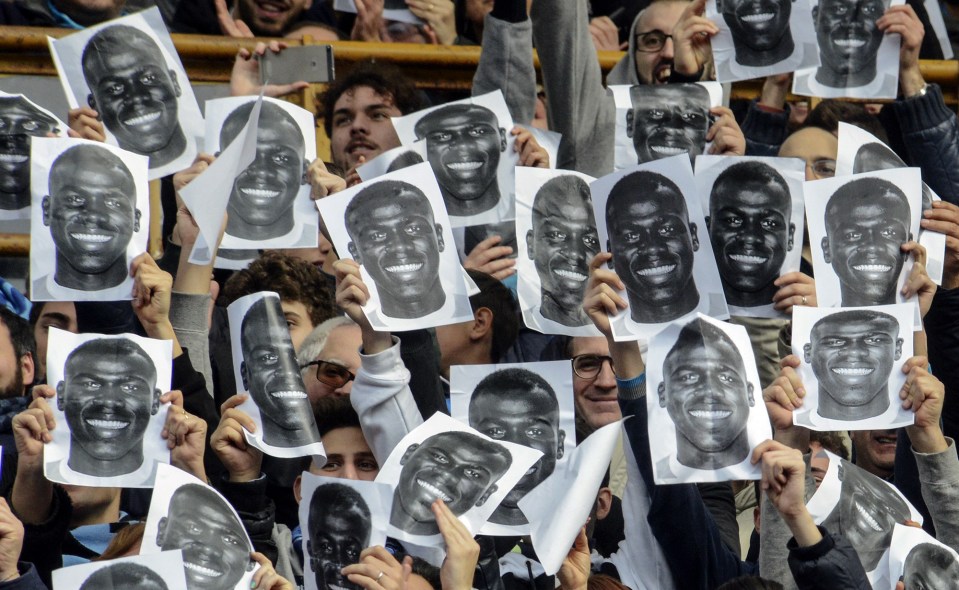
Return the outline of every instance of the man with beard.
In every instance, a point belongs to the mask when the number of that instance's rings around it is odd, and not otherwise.
[[[61,477],[68,480],[74,479],[73,473],[96,477],[113,477],[130,474],[130,480],[152,481],[156,462],[151,458],[144,459],[143,441],[148,425],[159,409],[161,391],[156,387],[157,373],[152,359],[139,345],[125,338],[99,338],[82,343],[68,355],[63,370],[63,380],[56,384],[58,409],[63,412],[70,432],[70,449],[67,461],[58,465]]]
[[[748,458],[750,452],[747,427],[750,410],[755,404],[753,384],[748,381],[744,362],[735,344],[722,330],[703,320],[696,319],[682,327],[675,343],[665,357],[663,368],[663,379],[657,390],[659,406],[666,409],[676,429],[676,461],[684,466],[696,469],[715,470],[741,463]],[[659,466],[661,473],[669,473],[669,457]]]
[[[701,299],[693,276],[694,254],[699,248],[696,224],[690,223],[684,197],[677,185],[663,175],[647,171],[638,171],[625,176],[614,185],[609,194],[606,206],[606,217],[609,239],[607,250],[613,253],[614,270],[626,286],[631,321],[640,324],[652,324],[672,321],[696,309]]]
[[[907,555],[903,565],[903,580],[906,590],[932,590],[959,587],[959,563],[951,552],[943,546],[928,542],[919,544],[912,548]]]
[[[470,218],[496,208],[501,203],[501,194],[497,179],[497,171],[501,155],[507,148],[506,130],[500,126],[495,114],[486,107],[466,104],[454,104],[439,108],[425,115],[416,123],[414,130],[417,140],[425,140],[428,160],[435,174],[450,216]]]
[[[376,183],[361,191],[352,199],[345,212],[346,229],[351,241],[348,246],[350,254],[372,277],[380,302],[382,314],[389,317],[408,319],[419,318],[441,310],[446,304],[448,299],[439,276],[440,254],[445,248],[442,227],[435,222],[432,207],[426,195],[418,188],[406,182],[389,180]]]
[[[706,220],[712,245],[727,301],[731,305],[739,307],[754,307],[773,304],[773,295],[779,288],[773,283],[780,275],[787,251],[791,251],[794,244],[795,225],[791,221],[791,197],[789,188],[782,176],[770,165],[757,161],[747,161],[734,164],[720,173],[712,187],[709,200],[709,216]]]
[[[394,494],[390,524],[409,534],[425,536],[440,534],[431,506],[437,498],[442,499],[457,517],[475,507],[481,506],[498,490],[497,483],[507,472],[513,461],[508,449],[467,432],[440,432],[419,443],[409,445],[400,461],[402,468]]]
[[[127,248],[134,233],[140,231],[140,212],[136,206],[137,193],[133,175],[120,158],[106,148],[85,144],[71,147],[59,155],[49,169],[49,195],[42,197],[42,223],[49,227],[55,250],[55,270],[52,276],[34,278],[30,297],[35,300],[50,300],[54,292],[68,290],[99,291],[117,287],[128,278]]]
[[[248,26],[255,36],[278,37],[284,36],[304,13],[311,7],[313,0],[237,0],[233,12],[234,16],[240,19]]]
[[[267,240],[284,236],[293,232],[295,225],[293,204],[302,187],[309,184],[306,180],[307,163],[305,156],[305,144],[301,130],[292,116],[276,104],[263,101],[257,131],[256,154],[254,160],[235,180],[227,208],[227,235],[247,240]],[[220,150],[226,149],[247,123],[255,102],[249,102],[237,108],[226,117],[220,132]]]
[[[907,505],[894,490],[892,486],[858,468],[848,461],[840,459],[839,468],[839,479],[841,483],[841,492],[836,506],[822,523],[822,527],[842,534],[855,549],[866,572],[875,570],[883,554],[889,548],[895,523],[903,523],[912,517]]]
[[[520,480],[503,500],[489,519],[493,523],[507,525],[522,525],[527,523],[527,519],[518,506],[518,502],[553,473],[557,461],[564,456],[566,432],[559,427],[559,405],[553,388],[541,376],[523,368],[510,368],[496,371],[488,375],[479,382],[471,395],[468,412],[470,426],[494,440],[502,440],[529,447],[542,452],[543,456]]]
[[[877,79],[877,54],[884,34],[875,23],[886,11],[887,3],[882,0],[824,0],[812,9],[822,64],[807,83],[809,88],[802,88],[803,84],[797,84],[797,90],[815,93],[816,89],[812,82],[831,89],[855,88],[867,86]],[[893,85],[896,77],[884,74],[883,78],[891,77]]]
[[[361,551],[369,545],[372,531],[371,513],[367,504],[358,491],[344,484],[332,483],[318,486],[309,501],[308,531],[309,535],[305,552],[314,575],[317,590],[359,590],[360,586],[351,582],[339,571],[348,565],[359,563]]]
[[[861,145],[854,158],[852,174],[908,167],[906,163],[888,147],[878,142],[872,142]],[[932,209],[933,195],[931,190],[925,182],[922,182],[922,211]]]
[[[891,406],[888,384],[894,362],[901,357],[903,340],[899,332],[899,323],[894,317],[882,312],[870,310],[850,310],[831,314],[815,322],[810,333],[810,341],[803,346],[804,362],[811,365],[818,382],[818,415],[824,418],[850,421],[867,419],[884,414]]]
[[[188,147],[186,138],[178,120],[178,99],[182,92],[175,71],[169,67],[159,47],[151,37],[141,30],[129,26],[117,25],[105,28],[92,37],[84,48],[81,60],[83,74],[90,91],[88,102],[90,107],[97,110],[105,127],[116,139],[121,148],[150,157],[150,170],[163,167],[182,155]]]
[[[4,307],[0,307],[0,400],[5,400],[23,397],[27,392],[27,388],[33,384],[36,370],[36,342],[29,324],[23,319]],[[11,416],[26,408],[29,398],[23,398],[22,403],[13,409]],[[3,445],[4,450],[9,445]],[[4,433],[0,430],[0,437]]]
[[[50,133],[59,134],[58,121],[38,108],[21,95],[14,96],[0,96],[0,211],[12,211],[22,209],[30,205],[30,137],[44,137]]]
[[[307,446],[319,442],[320,438],[304,384],[296,361],[295,354],[279,299],[274,296],[265,296],[252,304],[243,317],[240,334],[242,360],[240,368],[243,390],[249,392],[260,413],[262,428],[262,442],[267,445],[286,448]]]
[[[211,488],[197,484],[186,484],[176,489],[170,500],[167,514],[159,520],[156,544],[163,550],[182,550],[188,590],[233,590],[244,574],[254,568],[255,564],[249,557],[252,548],[242,524],[234,514],[229,504]]]
[[[569,327],[590,325],[590,321],[581,308],[589,273],[588,263],[600,250],[589,187],[581,178],[571,175],[561,175],[546,182],[535,195],[532,208],[532,228],[526,234],[527,255],[533,262],[540,280],[541,301],[538,312],[544,319]]]
[[[831,265],[839,280],[842,296],[841,307],[884,305],[896,303],[897,286],[906,255],[900,248],[913,237],[910,228],[912,215],[907,197],[895,184],[883,179],[866,177],[854,180],[841,186],[828,200],[825,213],[825,235],[820,242],[825,262]]]
[[[691,159],[703,153],[706,142],[706,134],[710,127],[710,99],[708,90],[699,84],[674,84],[654,86],[634,86],[630,91],[633,108],[626,113],[627,136],[631,138],[638,158],[638,164],[686,153]]]

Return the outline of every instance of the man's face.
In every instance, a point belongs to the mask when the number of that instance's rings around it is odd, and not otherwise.
[[[367,86],[358,86],[340,95],[335,104],[332,119],[331,151],[334,164],[347,171],[354,169],[360,162],[361,157],[367,162],[385,151],[399,146],[400,142],[390,118],[401,116],[401,112],[395,105],[392,97],[379,94]]]
[[[309,556],[312,560],[317,588],[321,590],[335,590],[339,589],[358,590],[359,586],[351,582],[340,572],[342,568],[359,562],[361,553],[368,543],[371,532],[371,523],[355,510],[340,510],[334,513],[328,510],[319,515],[310,514],[310,525]]]
[[[457,517],[476,505],[481,505],[492,492],[491,488],[508,468],[499,456],[492,456],[474,443],[471,436],[456,440],[456,444],[446,444],[449,440],[439,440],[434,435],[412,451],[407,451],[396,493],[404,511],[418,522],[431,522],[435,518],[431,508],[432,502],[440,497]]]
[[[361,330],[355,326],[340,326],[332,330],[327,338],[323,348],[317,356],[316,360],[321,360],[347,368],[355,375],[360,367],[360,359],[358,351],[362,343]],[[310,400],[314,402],[320,398],[335,395],[350,395],[353,380],[348,381],[340,387],[335,388],[317,379],[317,371],[315,366],[308,369],[304,380]]]
[[[5,399],[22,396],[24,392],[24,383],[21,360],[15,352],[8,327],[0,321],[0,399]]]
[[[881,478],[887,478],[893,473],[898,435],[896,429],[888,430],[875,430],[855,431],[850,433],[855,454],[857,466]]]
[[[851,407],[865,406],[878,395],[884,392],[892,371],[893,363],[901,354],[901,341],[898,337],[898,329],[890,328],[885,322],[874,320],[863,320],[857,321],[847,319],[843,321],[821,322],[811,332],[810,352],[806,360],[811,363],[813,371],[820,384],[820,394],[828,394],[840,404]]]
[[[693,270],[695,247],[683,205],[683,196],[669,188],[661,186],[656,192],[643,195],[631,195],[627,204],[623,198],[615,209],[615,219],[607,219],[614,260],[614,269],[629,291],[638,298],[663,304],[678,299],[689,283]]]
[[[179,86],[167,65],[159,56],[137,44],[131,44],[127,50],[121,53],[101,54],[94,59],[90,68],[91,91],[96,104],[92,105],[99,113],[105,127],[114,135],[122,148],[147,155],[166,147],[179,127],[177,99],[180,93]]]
[[[633,110],[632,125],[632,140],[640,163],[687,153],[692,157],[702,153],[706,142],[705,138],[709,125],[709,105],[684,89],[664,87],[647,88]]]
[[[192,590],[207,590],[232,589],[243,576],[249,560],[249,551],[243,526],[229,511],[226,506],[204,502],[173,501],[162,528],[158,542],[163,550],[182,549],[188,588]]]
[[[304,168],[304,148],[300,130],[284,121],[269,120],[261,124],[257,131],[256,155],[253,162],[236,177],[230,199],[230,214],[239,216],[245,223],[258,226],[270,226],[288,213],[303,183]]]
[[[722,0],[721,5],[723,17],[735,39],[756,51],[769,51],[778,45],[789,28],[789,22],[792,0]]]
[[[584,379],[573,373],[573,383],[574,401],[577,415],[594,429],[607,425],[622,418],[618,397],[618,390],[614,374],[608,362],[603,364],[601,370],[594,379]],[[570,345],[570,352],[573,357],[584,354],[609,355],[609,347],[605,337],[574,337]]]
[[[890,488],[879,481],[870,481],[858,470],[843,460],[842,483],[840,499],[840,531],[850,542],[857,552],[867,572],[875,568],[882,554],[889,546],[895,523],[902,523],[910,518],[910,512],[904,501]]]
[[[107,21],[119,16],[126,3],[126,0],[55,0],[56,7],[77,22],[87,26]]]
[[[43,309],[34,327],[34,334],[36,343],[37,357],[34,361],[39,368],[38,376],[42,377],[46,375],[46,359],[49,328],[52,327],[78,334],[75,303],[71,302],[47,302],[37,305],[43,305]]]
[[[895,289],[906,255],[901,250],[901,246],[910,239],[909,219],[900,215],[903,207],[899,198],[887,194],[859,200],[854,204],[846,205],[827,213],[824,253],[826,262],[831,264],[843,287],[876,304],[882,304]]]
[[[49,210],[49,225],[56,250],[76,269],[87,274],[99,274],[109,268],[119,259],[123,257],[138,223],[135,203],[136,197],[132,179],[118,169],[100,169],[78,168],[67,177],[61,174],[51,179]]]
[[[720,452],[730,447],[745,430],[751,404],[751,388],[746,378],[743,362],[738,352],[725,342],[718,341],[672,348],[664,364],[665,407],[676,428],[678,434],[699,450],[706,452]]]
[[[438,275],[442,248],[441,229],[435,225],[431,207],[425,197],[403,194],[389,202],[380,199],[363,214],[354,217],[351,231],[352,245],[356,251],[355,258],[370,274],[377,288],[399,301],[413,300],[425,296],[428,291],[434,288]]]
[[[311,6],[313,0],[239,0],[237,8],[240,17],[258,36],[283,36],[286,31],[297,19],[301,14]]]
[[[816,24],[817,38],[823,65],[841,73],[853,73],[875,64],[877,52],[884,33],[876,26],[876,20],[884,13],[885,7],[883,0],[822,0],[816,10]]]
[[[543,455],[520,480],[504,500],[506,504],[513,505],[553,473],[558,458],[562,456],[562,448],[565,435],[560,429],[557,402],[546,393],[541,391],[532,392],[519,388],[510,392],[487,394],[480,393],[473,401],[469,418],[470,426],[494,440],[511,442],[541,451]]]
[[[495,181],[501,152],[504,148],[505,136],[492,115],[488,116],[471,111],[432,118],[424,134],[426,142],[428,160],[435,173],[438,183],[457,199],[468,201],[480,198]]]
[[[314,328],[309,312],[305,304],[301,301],[281,300],[281,307],[283,311],[286,323],[289,329],[290,336],[294,351],[298,351],[301,344]]]
[[[674,45],[672,39],[667,38],[663,48],[656,52],[634,51],[638,79],[641,84],[666,84],[672,71]],[[670,35],[688,4],[688,2],[675,1],[650,4],[645,10],[635,28],[635,34],[640,34],[655,31]],[[639,46],[638,39],[636,45]]]
[[[588,263],[599,251],[599,240],[592,211],[588,204],[577,194],[562,193],[540,198],[533,212],[531,233],[527,238],[528,254],[533,261],[540,279],[541,289],[565,309],[574,310],[581,304],[589,274]]]
[[[959,587],[959,563],[952,557],[943,568],[936,554],[946,554],[946,550],[928,543],[924,543],[911,550],[905,561],[903,575],[905,590],[933,590]]]
[[[261,414],[285,429],[294,430],[303,427],[305,414],[309,414],[311,410],[295,357],[295,353],[282,317],[274,317],[276,312],[273,306],[268,305],[256,308],[265,311],[266,321],[254,321],[247,324],[242,334],[243,365],[241,369],[248,389]]]
[[[779,152],[779,157],[793,157],[805,161],[805,181],[815,180],[819,178],[813,170],[814,163],[821,160],[831,160],[834,169],[838,150],[838,140],[836,136],[822,129],[811,127],[801,129],[790,135],[782,145]]]
[[[18,209],[29,205],[30,169],[29,165],[30,147],[30,137],[43,137],[57,129],[56,121],[27,103],[21,99],[1,99],[0,104],[0,209]]]
[[[356,427],[344,427],[331,430],[322,436],[322,442],[328,459],[322,468],[317,468],[311,463],[310,472],[319,475],[355,480],[373,481],[379,471],[379,466],[360,428]]]
[[[156,389],[155,372],[149,360],[138,354],[130,353],[119,356],[115,354],[98,355],[89,350],[71,355],[64,369],[64,380],[57,385],[58,407],[64,413],[71,432],[72,441],[94,458],[107,461],[119,459],[142,446],[143,438],[151,417],[158,411],[160,392]]]
[[[792,238],[789,219],[790,197],[776,186],[765,184],[747,183],[738,188],[726,183],[724,190],[713,194],[709,228],[710,238],[721,276],[737,290],[747,292],[754,292],[763,288],[778,277]]]

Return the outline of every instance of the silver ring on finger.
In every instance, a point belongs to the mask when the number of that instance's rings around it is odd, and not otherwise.
[[[386,572],[380,571],[378,576],[377,576],[375,580],[377,583],[384,577],[385,573]]]
[[[807,304],[807,297],[804,295],[802,295],[801,298],[801,305],[806,306]]]

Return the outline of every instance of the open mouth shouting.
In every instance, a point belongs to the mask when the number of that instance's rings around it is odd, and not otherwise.
[[[435,498],[439,498],[448,504],[454,499],[435,485],[421,479],[416,479],[415,481],[417,485]]]

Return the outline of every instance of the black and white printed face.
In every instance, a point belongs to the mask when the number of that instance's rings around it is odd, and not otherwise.
[[[116,563],[100,569],[90,575],[80,586],[78,590],[121,590],[133,588],[145,590],[168,590],[168,586],[164,580],[158,573],[143,565],[132,563]]]
[[[894,152],[890,148],[880,143],[875,142],[864,144],[858,149],[853,162],[853,174],[907,167],[906,163]],[[933,200],[932,192],[924,182],[922,188],[922,207],[923,211],[931,208]]]
[[[956,561],[955,556],[943,547],[932,543],[921,543],[910,550],[904,562],[903,579],[905,590],[933,590],[943,588],[954,588],[959,587],[959,562]]]
[[[708,89],[696,84],[637,86],[631,90],[634,108],[627,113],[627,133],[632,138],[639,164],[686,153],[692,158],[703,153],[706,142],[705,137],[710,125],[710,102]]]
[[[792,0],[718,0],[721,13],[732,35],[736,51],[736,59],[740,63],[754,67],[772,65],[788,57],[792,52],[794,46],[790,32],[790,20]]]
[[[57,121],[27,102],[23,97],[0,97],[0,210],[15,210],[30,206],[30,137],[45,137],[49,133],[59,132]]]
[[[883,34],[876,24],[876,20],[881,17],[887,5],[881,0],[821,0],[814,10],[815,24],[822,65],[816,78],[827,85],[840,88],[846,86],[846,80],[860,72],[870,74],[867,82],[875,76],[877,54]]]
[[[360,554],[370,543],[372,527],[370,509],[361,495],[350,487],[340,484],[325,484],[317,488],[310,500],[310,510],[308,518],[309,540],[307,547],[308,556],[318,590],[359,590],[359,586],[351,582],[341,571],[344,567],[360,562]]]

